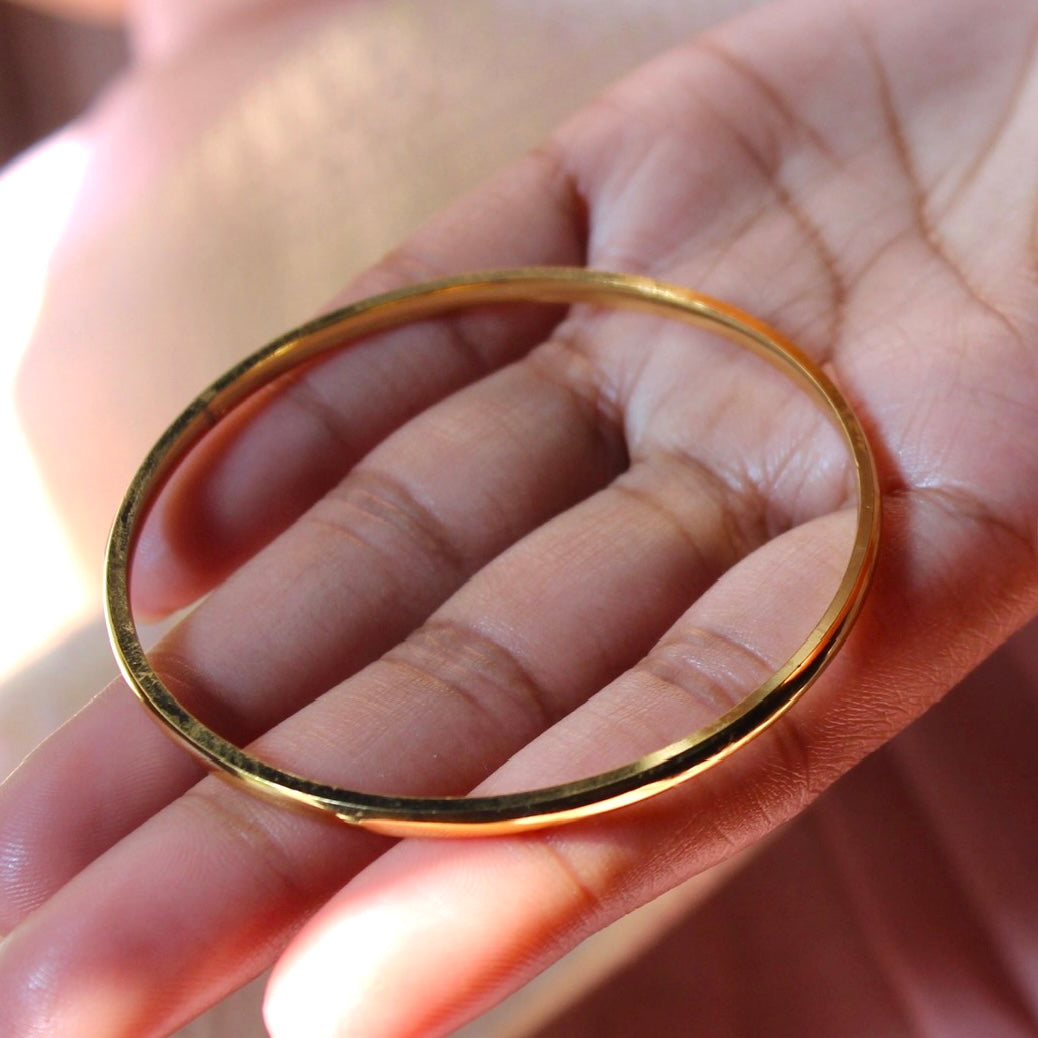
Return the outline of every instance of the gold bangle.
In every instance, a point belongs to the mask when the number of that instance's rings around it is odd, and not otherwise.
[[[880,494],[874,460],[860,423],[839,390],[818,366],[767,325],[729,306],[679,287],[644,277],[571,268],[535,267],[454,277],[408,287],[358,302],[301,326],[239,363],[200,395],[165,432],[135,475],[115,520],[106,554],[105,593],[108,633],[123,676],[142,701],[175,737],[207,762],[257,791],[332,813],[346,822],[391,835],[452,836],[512,832],[561,824],[638,802],[672,787],[719,762],[776,721],[815,680],[847,636],[867,590],[878,548]],[[716,722],[627,766],[565,784],[507,795],[462,797],[411,797],[376,795],[320,784],[269,765],[222,738],[185,710],[151,668],[139,638],[129,601],[130,569],[138,531],[156,496],[185,455],[218,422],[245,399],[293,367],[369,333],[465,307],[512,301],[596,304],[640,310],[710,330],[772,362],[820,404],[844,438],[853,462],[857,493],[857,529],[850,557],[835,595],[810,635],[777,672]]]

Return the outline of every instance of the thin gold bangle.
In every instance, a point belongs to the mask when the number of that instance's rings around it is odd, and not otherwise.
[[[407,287],[349,305],[290,332],[235,366],[191,403],[158,441],[133,479],[116,518],[107,549],[105,575],[107,628],[122,674],[136,694],[173,735],[208,763],[256,791],[330,812],[346,822],[391,835],[452,836],[513,832],[566,823],[635,803],[673,787],[727,757],[779,718],[817,677],[846,638],[867,591],[877,552],[880,521],[880,494],[873,456],[860,424],[846,400],[824,372],[782,336],[758,320],[727,305],[682,288],[645,277],[572,268],[534,267],[454,277]],[[626,766],[570,783],[508,795],[461,797],[401,797],[369,794],[318,783],[267,764],[224,739],[186,711],[151,668],[139,638],[129,600],[130,572],[137,534],[156,496],[183,458],[215,424],[252,394],[293,367],[370,333],[462,308],[512,301],[595,304],[640,310],[710,330],[772,362],[819,403],[843,437],[852,458],[857,490],[857,529],[849,560],[834,597],[808,638],[772,676],[717,721]]]

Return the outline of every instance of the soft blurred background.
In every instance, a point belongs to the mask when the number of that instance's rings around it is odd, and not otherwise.
[[[111,668],[106,659],[88,648],[95,639],[87,630],[98,613],[91,579],[85,578],[69,544],[66,520],[57,514],[17,415],[14,397],[18,367],[31,339],[36,306],[43,292],[49,257],[68,215],[69,193],[62,184],[76,177],[83,163],[59,146],[56,161],[40,163],[30,176],[19,176],[15,158],[80,115],[128,63],[128,45],[123,27],[115,22],[72,20],[0,0],[0,166],[5,166],[0,189],[0,335],[0,454],[7,502],[0,518],[0,549],[5,591],[0,600],[0,775],[5,774],[27,748],[67,715],[69,708],[110,677]],[[62,661],[48,660],[47,652],[63,642],[82,643],[81,666],[73,671]],[[68,678],[77,687],[73,696],[45,694]]]
[[[77,21],[33,10],[0,0],[0,163],[4,163],[35,142],[78,116],[111,78],[124,66],[128,57],[125,33],[119,24]]]

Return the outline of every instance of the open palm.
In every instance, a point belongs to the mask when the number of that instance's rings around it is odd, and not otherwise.
[[[1022,3],[801,2],[769,5],[666,55],[619,85],[527,159],[439,218],[350,290],[351,297],[428,276],[490,266],[559,262],[650,274],[730,300],[777,326],[828,367],[859,411],[879,455],[886,527],[874,592],[845,652],[794,712],[747,750],[691,784],[611,817],[541,834],[474,842],[390,842],[254,799],[198,770],[152,726],[122,686],[113,686],[36,754],[6,786],[0,808],[4,893],[0,1019],[6,1033],[161,1034],[269,965],[295,936],[273,985],[268,1017],[275,1035],[440,1033],[477,1014],[608,921],[762,837],[929,706],[1036,612],[1034,539],[1038,502],[1038,108],[1037,19]],[[380,336],[309,370],[220,433],[183,474],[148,529],[136,589],[141,606],[160,612],[188,602],[249,559],[167,638],[154,658],[169,682],[202,717],[272,760],[317,778],[382,792],[510,791],[599,771],[677,738],[744,694],[798,643],[820,612],[852,533],[846,457],[820,415],[768,369],[724,345],[633,314],[531,310],[467,315]]]

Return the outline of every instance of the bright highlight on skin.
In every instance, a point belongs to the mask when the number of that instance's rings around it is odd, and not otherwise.
[[[0,282],[4,287],[0,316],[0,378],[5,403],[0,409],[0,453],[8,501],[18,501],[18,508],[4,510],[3,531],[5,586],[18,592],[5,594],[0,632],[0,680],[9,676],[95,609],[92,592],[80,574],[64,533],[65,524],[55,513],[36,468],[34,458],[17,420],[16,397],[18,368],[33,337],[46,296],[52,257],[64,234],[90,161],[90,149],[81,137],[69,131],[39,148],[6,172],[0,186]]]
[[[346,924],[325,926],[303,954],[278,973],[271,985],[264,1006],[265,1023],[275,1038],[335,1038],[355,1015],[362,1013],[366,1019],[372,1017],[372,1008],[379,1005],[379,976],[399,945],[400,934],[407,931],[404,904],[389,897],[378,899],[367,907],[350,914]]]

